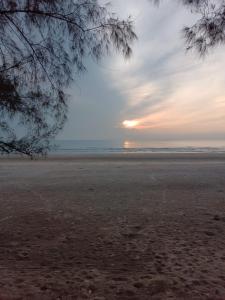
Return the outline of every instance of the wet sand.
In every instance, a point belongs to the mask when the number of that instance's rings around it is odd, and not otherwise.
[[[225,154],[157,154],[145,155],[117,155],[70,157],[52,157],[46,160],[31,161],[24,159],[0,159],[0,300],[23,299],[42,300],[53,299],[130,300],[168,299],[213,300],[225,300]]]

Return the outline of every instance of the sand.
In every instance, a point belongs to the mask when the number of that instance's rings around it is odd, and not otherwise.
[[[32,161],[19,159],[0,159],[0,300],[23,299],[42,300],[49,299],[134,300],[160,299],[220,300],[225,299],[225,154],[160,154],[144,155],[89,156],[52,158],[45,160]]]

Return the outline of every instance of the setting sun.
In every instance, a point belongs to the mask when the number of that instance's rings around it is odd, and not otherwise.
[[[123,126],[126,128],[134,128],[140,123],[136,120],[126,120],[124,121],[123,122]]]

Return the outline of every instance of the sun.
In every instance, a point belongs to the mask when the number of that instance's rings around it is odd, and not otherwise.
[[[129,129],[137,127],[139,123],[137,120],[124,120],[126,121],[122,121],[124,122],[122,123],[125,128],[131,128]]]

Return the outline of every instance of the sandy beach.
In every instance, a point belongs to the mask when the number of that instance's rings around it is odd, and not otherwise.
[[[201,300],[225,300],[225,154],[135,154],[133,155],[121,155],[58,157],[32,161],[24,159],[0,158],[0,300],[33,299],[38,300],[57,299],[124,300],[174,299]]]

